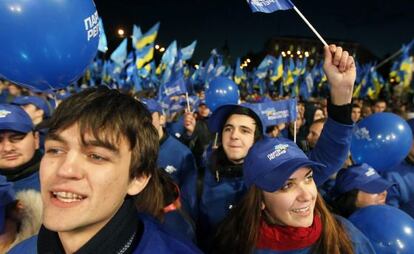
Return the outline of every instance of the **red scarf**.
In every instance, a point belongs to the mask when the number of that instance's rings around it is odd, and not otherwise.
[[[315,243],[319,238],[322,232],[322,225],[320,217],[317,215],[314,216],[313,224],[309,227],[301,227],[279,226],[275,225],[269,226],[262,218],[260,225],[260,232],[259,239],[256,246],[259,249],[269,249],[283,251],[301,249],[309,247]]]

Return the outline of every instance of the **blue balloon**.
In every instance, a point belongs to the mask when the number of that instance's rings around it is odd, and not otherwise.
[[[414,219],[404,212],[397,208],[385,205],[375,205],[359,209],[350,216],[349,219],[355,226],[367,236],[375,249],[377,254],[410,254],[414,253]]]
[[[78,80],[96,55],[99,39],[99,33],[98,16],[94,2],[89,0],[3,0],[0,3],[0,39],[1,43],[0,56],[2,63],[0,67],[0,76],[6,79],[30,89],[38,91],[43,91],[63,88]]]
[[[411,129],[404,119],[392,113],[376,113],[364,119],[355,126],[352,136],[351,147],[351,152],[352,158],[357,164],[365,163],[369,164],[378,171],[385,171],[396,165],[404,159],[410,150],[413,138]]]
[[[212,112],[213,111],[220,106],[227,104],[237,104],[239,99],[239,93],[238,86],[230,79],[226,77],[218,77],[211,81],[205,93],[206,104]]]

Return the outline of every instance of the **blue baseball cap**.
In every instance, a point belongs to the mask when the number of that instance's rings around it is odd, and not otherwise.
[[[23,106],[25,105],[32,104],[38,108],[43,110],[45,118],[46,117],[50,117],[51,115],[51,111],[50,107],[47,102],[43,99],[37,96],[19,96],[14,99],[11,104]]]
[[[394,184],[383,178],[376,172],[374,168],[365,163],[359,165],[355,165],[345,169],[341,169],[337,174],[335,184],[333,188],[333,196],[342,194],[350,191],[355,189],[374,194],[377,193],[381,193],[386,190]]]
[[[295,143],[288,139],[284,138],[270,138],[266,137],[255,143],[249,151],[244,161],[243,168],[243,172],[245,183],[247,187],[254,185],[263,190],[269,192],[273,192],[280,189],[294,172],[298,169],[304,167],[308,167],[312,168],[314,172],[320,171],[327,166],[323,164],[311,161]]]
[[[213,133],[217,132],[221,133],[225,123],[234,110],[238,108],[245,108],[249,110],[255,117],[255,120],[258,126],[259,129],[261,127],[260,132],[264,134],[264,130],[265,131],[263,127],[264,125],[259,113],[257,112],[256,112],[255,108],[251,107],[250,104],[244,103],[246,104],[229,104],[223,105],[214,110],[208,121],[208,126],[209,130]]]
[[[150,112],[151,113],[157,112],[161,114],[163,113],[161,105],[155,100],[153,99],[141,99],[141,101],[147,108]]]
[[[6,104],[0,104],[0,130],[7,130],[19,132],[23,133],[27,133],[33,130],[34,126],[32,121],[29,115],[20,107],[16,105]]]

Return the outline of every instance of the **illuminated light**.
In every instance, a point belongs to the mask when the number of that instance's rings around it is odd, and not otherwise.
[[[246,62],[249,63],[252,61],[248,58],[247,60],[246,58]]]
[[[301,55],[299,55],[299,58],[303,58],[303,56]]]
[[[165,50],[164,46],[163,48],[162,46],[159,50],[160,52],[164,52]]]
[[[295,56],[293,54],[289,56],[292,58]]]
[[[155,49],[157,50],[161,47],[158,45],[159,44],[155,45]]]
[[[295,53],[297,53],[297,55],[301,55],[301,51],[299,50]]]
[[[305,57],[309,57],[309,52],[307,51],[305,51]]]
[[[404,243],[399,239],[397,239],[396,242],[399,247],[399,249],[404,249],[405,247]]]
[[[10,5],[9,7],[10,11],[18,13],[21,13],[22,11],[21,6],[17,5]]]
[[[125,35],[125,31],[122,29],[118,29],[118,31],[117,32],[119,36],[123,37]]]
[[[197,64],[193,66],[197,69],[199,69],[199,65],[198,66]]]
[[[289,51],[288,49],[287,54],[290,55],[291,53],[290,49]]]
[[[404,227],[403,229],[406,234],[411,235],[412,235],[412,229],[409,227]]]

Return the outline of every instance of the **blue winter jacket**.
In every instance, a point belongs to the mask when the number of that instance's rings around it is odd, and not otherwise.
[[[167,136],[160,146],[158,158],[158,166],[162,167],[173,179],[180,189],[181,200],[185,210],[190,214],[193,219],[196,219],[197,215],[196,188],[197,174],[197,170],[194,157],[189,148],[173,137],[167,134]]]
[[[191,242],[185,241],[175,237],[171,233],[166,230],[156,221],[150,217],[146,215],[140,214],[139,216],[144,225],[144,231],[141,238],[139,243],[133,253],[136,254],[152,254],[171,253],[184,254],[203,253],[195,247]],[[15,246],[8,254],[37,254],[37,236],[28,239]]]
[[[398,208],[404,211],[414,218],[414,164],[411,164],[407,159],[402,162],[396,166],[389,170],[383,173],[383,177],[392,182],[396,184],[388,189],[387,199],[386,203],[390,205]]]

